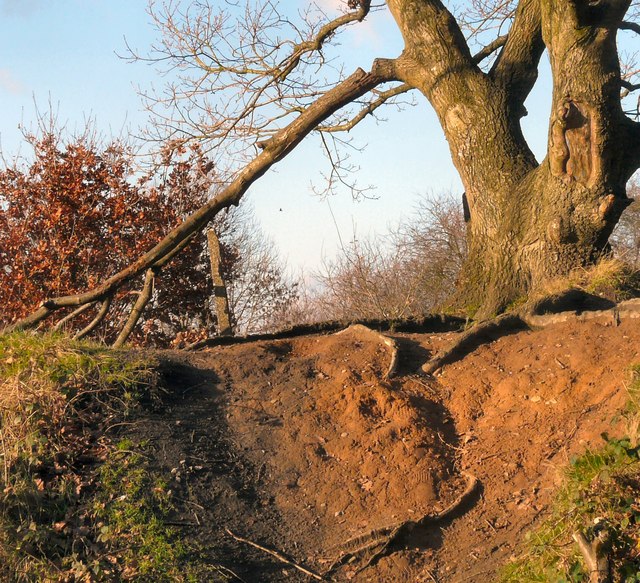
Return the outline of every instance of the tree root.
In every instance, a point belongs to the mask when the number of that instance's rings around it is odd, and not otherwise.
[[[389,348],[391,352],[390,364],[383,378],[386,380],[396,375],[399,362],[399,350],[397,344],[393,339],[378,332],[367,326],[360,324],[353,324],[336,334],[353,333],[370,338],[371,338],[375,341],[380,342]]]
[[[186,347],[186,350],[193,351],[211,347],[246,343],[255,341],[287,339],[314,334],[327,334],[340,331],[354,324],[360,324],[376,331],[415,332],[422,333],[437,333],[454,331],[459,332],[463,327],[466,320],[452,316],[436,314],[437,315],[427,315],[420,318],[411,318],[399,320],[366,319],[356,320],[325,321],[312,324],[301,324],[270,333],[262,333],[239,336],[217,336],[196,342]]]
[[[453,344],[442,350],[422,367],[423,372],[432,375],[446,365],[459,360],[483,344],[493,341],[505,335],[525,329],[537,329],[560,323],[572,321],[580,322],[600,318],[610,319],[616,327],[623,320],[633,318],[640,318],[640,297],[621,302],[609,309],[601,310],[588,310],[582,311],[572,310],[555,313],[536,314],[537,308],[544,300],[537,302],[533,306],[517,312],[504,314],[493,319],[479,322],[458,337]]]
[[[527,324],[519,314],[504,314],[494,319],[480,322],[459,336],[452,345],[441,351],[421,368],[426,374],[434,374],[444,366],[462,358],[483,344],[490,342],[506,334],[527,328]]]
[[[430,525],[435,525],[453,517],[469,500],[475,492],[479,482],[475,477],[467,473],[463,473],[466,480],[466,485],[464,491],[455,501],[442,511],[436,514],[426,514],[417,520],[410,520],[391,526],[373,530],[363,535],[345,541],[344,546],[349,546],[355,543],[359,545],[353,550],[344,553],[337,558],[323,575],[325,577],[331,576],[338,569],[342,566],[360,558],[368,552],[378,547],[377,551],[370,556],[363,565],[358,568],[357,574],[378,562],[382,557],[386,555],[391,545],[397,542],[418,528]]]

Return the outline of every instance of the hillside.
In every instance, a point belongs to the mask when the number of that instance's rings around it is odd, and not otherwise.
[[[189,351],[116,351],[58,336],[11,335],[0,337],[0,434],[1,440],[0,579],[10,581],[223,581],[268,582],[313,580],[391,582],[587,581],[584,562],[571,534],[605,529],[614,538],[609,555],[618,581],[635,581],[640,571],[640,464],[638,391],[640,354],[639,300],[632,300],[611,311],[544,315],[536,329],[495,327],[492,337],[474,338],[452,331],[377,331],[364,326],[275,338],[250,339]],[[466,344],[431,375],[424,372],[434,356],[464,338]],[[595,516],[608,520],[593,527]]]
[[[371,331],[357,326],[338,333],[215,347],[192,353],[162,353],[164,376],[173,397],[169,407],[140,421],[129,435],[148,442],[158,470],[173,476],[185,536],[205,543],[224,566],[244,581],[305,581],[313,578],[247,541],[283,554],[315,573],[330,573],[334,580],[373,581],[492,581],[498,569],[516,554],[527,533],[545,517],[553,493],[571,457],[602,445],[602,432],[614,436],[624,430],[619,417],[628,399],[629,364],[640,361],[640,328],[632,318],[618,322],[606,315],[597,319],[559,323],[540,330],[513,333],[486,344],[431,377],[421,372],[421,366],[437,351],[453,341],[456,333],[388,333],[398,351],[397,369],[387,378],[395,348]]]

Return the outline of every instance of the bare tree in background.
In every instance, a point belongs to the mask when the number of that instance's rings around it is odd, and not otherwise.
[[[466,229],[460,203],[449,197],[422,197],[414,214],[387,236],[361,240],[355,239],[332,260],[327,262],[317,277],[322,286],[315,299],[325,319],[401,319],[421,316],[441,309],[450,298],[466,256]]]
[[[640,269],[640,187],[637,182],[634,182],[629,189],[629,195],[635,200],[623,214],[612,236],[611,241],[612,245],[617,256],[634,269]]]
[[[223,262],[221,271],[226,285],[231,318],[235,332],[241,334],[270,331],[279,320],[296,302],[299,284],[286,272],[286,264],[281,258],[274,244],[265,234],[253,216],[251,208],[243,206],[233,209],[229,216],[229,223],[222,228],[217,229],[221,244],[230,260]]]

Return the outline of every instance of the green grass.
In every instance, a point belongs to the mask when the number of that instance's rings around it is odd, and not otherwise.
[[[73,341],[63,336],[17,333],[0,336],[0,581],[213,581],[215,574],[198,554],[179,541],[179,533],[164,524],[171,511],[171,497],[166,484],[148,466],[142,445],[120,440],[110,428],[135,417],[145,404],[160,399],[154,363],[122,351],[115,351],[87,343]]]
[[[589,451],[573,460],[565,472],[563,484],[556,495],[550,515],[540,527],[526,536],[520,557],[505,567],[499,579],[502,583],[583,583],[589,580],[582,557],[572,538],[573,533],[581,531],[590,539],[596,530],[605,525],[611,535],[611,547],[610,558],[615,582],[632,583],[640,582],[640,446],[635,438],[610,439],[604,434],[605,446],[596,451]],[[639,413],[637,396],[640,392],[640,365],[632,368],[633,378],[630,388],[630,403],[625,414],[629,427],[638,426],[635,422]]]

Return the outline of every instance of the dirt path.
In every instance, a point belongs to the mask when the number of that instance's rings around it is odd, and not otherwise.
[[[312,581],[312,577],[229,535],[227,531],[283,553],[317,573],[326,573],[334,563],[359,548],[372,547],[330,572],[335,581],[444,582],[491,581],[497,569],[512,555],[524,534],[543,516],[560,470],[570,456],[600,442],[601,432],[617,433],[613,419],[624,404],[628,364],[640,361],[640,326],[629,320],[616,327],[609,319],[577,323],[565,323],[538,331],[513,334],[477,349],[462,360],[445,367],[435,379],[419,372],[429,357],[455,338],[453,334],[391,334],[400,350],[397,375],[386,380],[392,351],[388,344],[356,331],[212,348],[197,353],[164,353],[167,384],[173,396],[170,406],[132,428],[135,438],[148,440],[158,467],[171,475],[179,512],[175,519],[186,535],[200,541],[208,552],[245,582]],[[397,525],[417,523],[426,516],[426,525],[408,529],[380,557],[374,544]],[[463,472],[476,476],[479,486],[458,505],[467,484]],[[439,513],[452,504],[455,510],[439,521]]]

